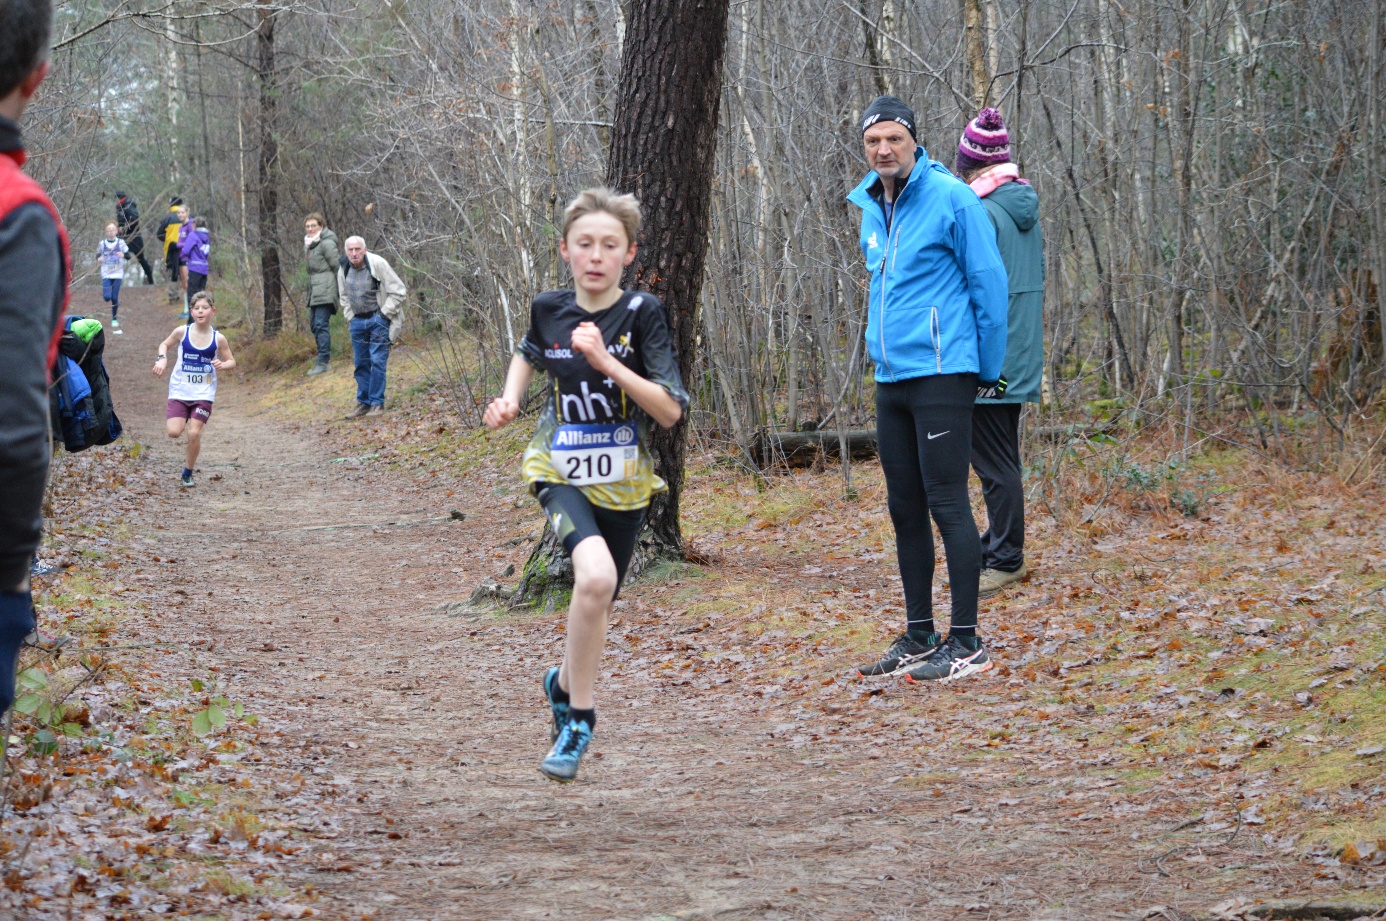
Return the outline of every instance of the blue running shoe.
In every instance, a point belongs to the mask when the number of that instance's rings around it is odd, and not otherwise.
[[[546,759],[541,762],[540,769],[545,776],[558,782],[570,782],[575,779],[581,758],[593,738],[593,730],[585,720],[566,720]]]
[[[558,687],[559,667],[552,667],[545,672],[542,684],[552,713],[553,721],[551,732],[551,743],[556,740],[563,726],[567,722],[570,708],[569,703],[559,703],[554,700],[554,691]]]

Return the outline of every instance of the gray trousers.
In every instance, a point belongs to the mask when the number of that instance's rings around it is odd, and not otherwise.
[[[1019,419],[1023,403],[976,403],[973,410],[971,449],[971,463],[981,482],[988,515],[988,528],[981,536],[983,568],[1009,572],[1018,571],[1024,563],[1024,494],[1021,479],[1021,466],[1019,446]]]
[[[310,306],[310,328],[316,341],[318,351],[317,358],[317,363],[323,365],[329,364],[331,357],[330,318],[335,312],[335,306],[330,304],[316,304]]]

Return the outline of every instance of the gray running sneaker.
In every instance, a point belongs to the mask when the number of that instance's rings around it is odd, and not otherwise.
[[[994,596],[1010,585],[1020,582],[1029,575],[1028,569],[1024,563],[1016,572],[1007,572],[999,570],[986,568],[981,570],[979,581],[979,597],[984,598]]]
[[[74,642],[72,636],[57,634],[52,634],[36,627],[23,639],[23,645],[47,653],[56,653]]]
[[[907,632],[896,638],[881,659],[858,669],[858,676],[863,678],[889,676],[908,670],[921,662],[943,644],[943,638],[937,633],[932,633],[924,640],[917,639]]]
[[[950,635],[945,642],[920,663],[906,672],[905,678],[913,684],[928,681],[937,681],[944,683],[992,669],[993,665],[983,645],[975,638],[970,642],[958,637]]]
[[[347,420],[356,419],[364,416],[369,412],[371,408],[368,404],[358,403],[352,412],[348,413],[345,417]]]
[[[313,376],[327,372],[329,369],[329,365],[322,363],[316,363],[313,367],[308,370],[306,376]]]

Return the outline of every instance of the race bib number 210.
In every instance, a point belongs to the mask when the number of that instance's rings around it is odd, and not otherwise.
[[[551,447],[551,459],[554,467],[571,485],[582,486],[616,482],[634,477],[637,471],[638,453],[638,440],[635,422],[625,422],[610,424],[569,424],[558,426]]]

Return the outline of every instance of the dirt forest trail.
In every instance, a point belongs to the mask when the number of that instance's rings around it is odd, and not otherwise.
[[[811,678],[842,690],[821,706],[779,699],[776,683],[745,670],[728,682],[659,681],[642,665],[683,640],[661,619],[657,596],[634,585],[620,606],[600,691],[597,741],[575,785],[546,782],[535,769],[548,740],[538,676],[561,651],[558,615],[450,616],[444,605],[466,598],[512,534],[538,526],[535,509],[514,503],[519,483],[457,482],[452,500],[366,458],[341,459],[323,430],[259,410],[253,388],[227,374],[206,433],[196,489],[182,490],[176,480],[182,450],[162,433],[166,382],[149,375],[156,344],[175,322],[159,287],[125,291],[124,335],[110,337],[107,359],[129,437],[151,446],[149,462],[169,471],[160,500],[128,510],[135,532],[183,565],[166,588],[170,626],[201,644],[198,657],[221,677],[226,694],[305,746],[267,760],[263,770],[325,774],[344,792],[288,883],[317,890],[317,916],[331,919],[686,918],[1056,919],[1142,917],[1147,905],[1177,905],[1194,912],[1226,897],[1309,889],[1309,870],[1299,864],[1248,861],[1169,875],[1151,866],[1174,822],[1159,802],[1104,793],[1102,820],[1092,821],[1074,787],[1102,788],[1100,763],[1087,776],[1023,753],[1008,761],[978,760],[965,726],[929,726],[929,691],[892,687],[874,698],[833,672]],[[1010,692],[1003,679],[989,678],[944,694],[995,700]],[[74,309],[101,316],[97,292],[82,289]],[[343,408],[350,405],[350,371],[337,367]],[[464,523],[446,519],[452,506],[466,514]]]

